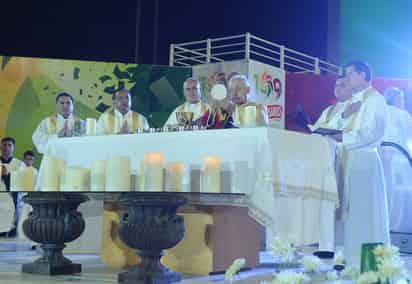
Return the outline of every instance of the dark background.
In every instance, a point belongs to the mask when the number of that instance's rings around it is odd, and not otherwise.
[[[118,0],[116,1],[10,1],[0,4],[0,54],[5,55],[107,61],[136,62],[136,53],[138,53],[137,63],[154,64],[168,64],[169,44],[238,34],[248,32],[266,39],[326,60],[327,52],[328,0],[305,1],[297,0],[282,1],[272,0],[238,1],[222,0],[199,1],[195,0]]]

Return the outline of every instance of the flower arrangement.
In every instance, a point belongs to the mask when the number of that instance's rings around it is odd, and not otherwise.
[[[358,284],[373,284],[377,282],[378,282],[378,278],[379,278],[376,272],[371,271],[367,271],[369,272],[362,273],[358,278],[356,282]]]
[[[314,256],[304,256],[301,261],[304,268],[310,272],[315,272],[319,270],[321,264],[321,260],[318,257]]]
[[[293,271],[282,271],[282,272],[274,274],[274,279],[272,280],[272,284],[300,284],[307,283],[311,280],[310,279],[309,277],[302,273],[298,273]]]
[[[399,249],[394,246],[386,246],[380,245],[375,248],[373,252],[375,256],[377,265],[377,275],[380,281],[384,282],[393,280],[401,278],[404,270],[404,263],[401,259],[399,255]]]
[[[295,256],[296,248],[291,240],[283,240],[278,237],[275,237],[273,241],[272,250],[274,255],[280,257],[287,262],[291,262]]]
[[[240,270],[240,269],[244,267],[245,263],[246,262],[244,258],[237,258],[239,259],[235,259],[234,261],[228,269],[226,270],[224,279],[229,281],[233,280],[233,278]]]

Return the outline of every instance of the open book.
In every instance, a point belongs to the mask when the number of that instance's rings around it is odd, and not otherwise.
[[[308,128],[310,129],[312,133],[323,135],[325,136],[332,135],[342,134],[342,130],[327,128],[325,127],[312,125],[308,124]]]

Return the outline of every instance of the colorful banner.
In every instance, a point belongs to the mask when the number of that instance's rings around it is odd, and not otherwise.
[[[132,98],[132,109],[147,117],[151,127],[161,127],[175,107],[184,101],[182,84],[186,78],[191,76],[191,68],[129,64],[121,63],[31,58],[0,56],[0,137],[11,136],[15,138],[17,142],[15,154],[19,159],[25,150],[34,149],[31,137],[34,130],[42,119],[55,112],[55,96],[61,92],[67,92],[74,96],[75,102],[75,114],[82,118],[92,117],[98,118],[100,114],[112,105],[112,94],[120,87],[128,88],[131,92]]]

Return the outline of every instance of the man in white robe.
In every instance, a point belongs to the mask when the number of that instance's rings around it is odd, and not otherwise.
[[[176,114],[180,112],[189,112],[193,113],[193,122],[199,120],[206,112],[210,110],[210,106],[208,104],[201,102],[201,96],[200,83],[198,79],[192,78],[187,78],[183,84],[184,95],[186,102],[179,106],[175,108],[175,110],[171,113],[169,117],[163,126],[171,126],[180,125]]]
[[[412,143],[412,118],[410,114],[405,110],[405,103],[404,94],[402,90],[395,87],[391,87],[385,90],[384,95],[387,104],[388,118],[387,126],[385,131],[385,135],[382,141],[388,142],[392,142],[397,144],[401,146],[407,151],[411,154],[411,149],[409,149],[408,142],[411,141]]]
[[[0,217],[1,215],[0,224],[0,235],[10,237],[15,236],[16,232],[16,226],[17,216],[16,211],[17,193],[12,194],[10,193],[5,193],[6,191],[10,191],[10,179],[11,173],[18,170],[21,166],[22,162],[14,157],[15,142],[14,138],[6,137],[1,140],[0,151],[1,149],[0,166],[1,170],[0,191]]]
[[[348,265],[358,267],[360,266],[361,246],[365,243],[374,243],[379,242],[385,244],[390,244],[389,234],[387,200],[382,164],[378,152],[378,148],[383,138],[387,117],[386,104],[383,96],[370,85],[371,79],[371,72],[367,64],[358,61],[350,64],[345,68],[345,74],[352,88],[352,96],[341,117],[341,122],[343,133],[332,137],[341,144],[340,161],[343,167],[344,175],[344,196],[342,204],[344,227],[344,254]]]
[[[38,152],[44,154],[50,141],[59,137],[70,137],[76,135],[81,135],[84,131],[84,121],[73,115],[74,105],[73,97],[67,93],[61,93],[56,96],[56,114],[42,120],[34,132],[32,138],[34,144]]]
[[[383,146],[380,152],[384,168],[386,185],[388,197],[388,201],[390,225],[392,231],[400,232],[405,230],[405,208],[408,208],[411,201],[411,191],[406,189],[412,185],[412,177],[410,176],[411,168],[408,160],[404,154],[398,149],[391,147]],[[411,154],[410,144],[412,143],[412,118],[409,113],[405,110],[405,103],[404,94],[401,89],[394,87],[390,87],[384,91],[388,114],[388,120],[383,141],[388,142],[395,143],[403,148],[407,153]]]
[[[248,107],[255,107],[256,109],[255,126],[268,126],[268,116],[266,106],[261,104],[258,104],[247,99],[250,92],[250,84],[245,75],[234,75],[230,80],[228,84],[228,88],[229,96],[230,100],[233,105],[233,109],[229,107],[229,111],[232,111],[232,116],[235,124],[239,127],[243,127],[247,126],[248,122],[246,120],[251,118],[247,118],[245,111]]]
[[[126,89],[122,89],[113,94],[113,107],[109,109],[102,114],[98,120],[97,125],[97,135],[126,134],[134,133],[138,129],[149,129],[149,125],[147,119],[142,115],[138,113],[131,110],[131,97],[130,92]]]
[[[342,114],[347,106],[352,95],[352,91],[348,81],[346,78],[338,78],[335,83],[334,94],[337,100],[336,104],[334,104],[326,108],[318,119],[315,124],[307,126],[313,131],[319,128],[323,128],[341,130],[342,128],[341,122],[341,118]]]
[[[335,83],[334,95],[338,101],[324,110],[314,125],[308,125],[311,131],[321,128],[338,130],[342,130],[343,126],[342,120],[342,116],[352,96],[352,89],[347,78],[343,77],[337,79]],[[342,224],[340,220],[342,213],[342,208],[341,203],[337,211],[335,205],[335,204],[323,202],[322,206],[320,239],[319,244],[319,251],[333,251],[342,230]],[[339,198],[340,202],[342,200],[344,191],[343,186],[343,179],[341,166],[336,159],[335,164],[335,169],[337,181]],[[339,154],[339,148],[335,148],[336,144],[334,142],[331,146],[331,150],[334,154],[336,150]],[[335,238],[335,231],[339,235]]]

